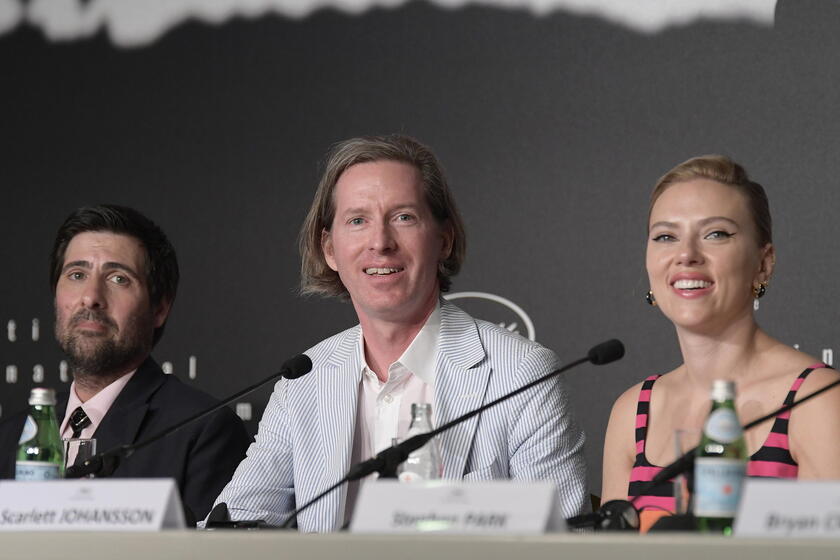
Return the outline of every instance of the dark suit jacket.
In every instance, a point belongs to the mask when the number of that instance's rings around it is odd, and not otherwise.
[[[206,517],[215,498],[230,479],[236,467],[243,458],[251,439],[242,422],[229,408],[226,407],[140,450],[123,460],[112,477],[166,477],[175,479],[185,506],[198,520]],[[97,440],[97,452],[103,452],[123,444],[139,442],[218,402],[207,394],[187,386],[174,376],[164,374],[154,359],[148,358],[138,369],[106,414],[94,435]],[[13,478],[16,449],[27,412],[23,411],[0,421],[0,478]],[[57,396],[56,414],[60,423],[65,414],[69,392]]]

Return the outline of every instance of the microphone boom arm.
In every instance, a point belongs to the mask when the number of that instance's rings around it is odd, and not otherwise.
[[[205,410],[199,412],[170,427],[135,444],[126,444],[118,446],[94,456],[79,465],[75,465],[68,468],[65,473],[65,478],[80,478],[93,474],[97,477],[110,477],[118,467],[122,459],[130,457],[137,450],[143,448],[181,429],[191,423],[217,411],[243,396],[247,395],[265,384],[285,374],[288,370],[284,367],[280,371],[269,376]]]

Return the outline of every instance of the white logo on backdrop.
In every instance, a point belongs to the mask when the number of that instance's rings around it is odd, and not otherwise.
[[[497,295],[483,292],[456,292],[458,293],[446,294],[443,297],[448,300],[469,299],[476,299],[488,301],[499,304],[511,311],[518,317],[519,321],[513,321],[508,323],[502,322],[497,323],[499,326],[517,334],[522,334],[534,342],[536,334],[533,322],[527,314],[520,306],[505,298]],[[492,317],[479,317],[492,322]],[[525,327],[525,333],[520,332],[520,326]]]
[[[172,28],[191,20],[218,25],[236,18],[251,19],[269,15],[302,18],[326,7],[352,14],[360,14],[372,8],[396,8],[408,0],[27,0],[0,0],[0,36],[25,23],[38,28],[52,41],[66,41],[91,37],[104,28],[114,44],[121,47],[138,47],[152,43]],[[655,33],[674,26],[684,26],[700,20],[748,21],[760,25],[773,26],[776,0],[428,0],[441,8],[454,9],[476,4],[506,9],[527,10],[539,16],[560,10],[577,15],[598,17],[641,33]]]

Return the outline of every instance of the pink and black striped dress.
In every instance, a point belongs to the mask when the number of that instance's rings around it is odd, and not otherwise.
[[[783,478],[796,479],[798,474],[798,465],[790,454],[788,435],[788,423],[791,411],[777,415],[771,430],[763,445],[751,456],[747,466],[747,475],[751,477]],[[650,398],[653,385],[660,375],[652,375],[643,382],[638,401],[635,430],[636,442],[636,459],[631,472],[628,494],[628,499],[633,500],[642,489],[663,467],[653,465],[647,459],[645,452],[647,432],[650,421]],[[675,502],[673,480],[668,480],[639,496],[634,503],[640,511],[645,509],[664,510],[674,513],[676,506]],[[815,369],[827,367],[823,364],[816,364],[805,369],[794,382],[784,401],[784,405],[792,403],[799,388],[809,374]]]

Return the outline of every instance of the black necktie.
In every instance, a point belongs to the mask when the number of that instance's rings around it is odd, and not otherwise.
[[[91,424],[91,421],[82,408],[83,407],[77,407],[71,414],[69,421],[72,431],[72,438],[79,438],[83,430]]]

